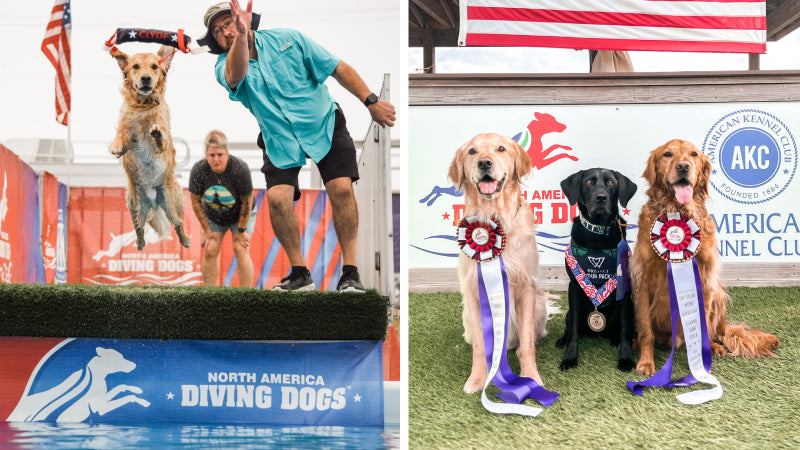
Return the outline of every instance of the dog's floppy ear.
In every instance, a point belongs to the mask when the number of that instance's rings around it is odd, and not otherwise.
[[[711,161],[709,157],[698,150],[698,152],[702,157],[702,165],[696,185],[695,190],[699,193],[700,197],[704,200],[708,198],[708,187],[710,182],[710,178],[712,171],[712,166]]]
[[[518,142],[513,139],[509,139],[517,154],[515,158],[515,173],[517,181],[521,182],[523,178],[529,174],[532,170],[532,166],[530,158],[526,151],[524,150]]]
[[[581,181],[585,171],[581,170],[573,174],[561,181],[560,185],[562,190],[566,195],[571,206],[577,203],[580,196]]]
[[[464,155],[464,149],[469,143],[468,141],[458,149],[450,165],[448,176],[455,186],[460,190],[462,189],[465,177],[463,163]]]
[[[157,54],[160,60],[160,64],[164,71],[168,71],[170,67],[173,58],[175,54],[174,48],[164,45],[162,45],[158,50]]]
[[[123,52],[119,51],[119,50],[115,48],[110,52],[111,56],[115,58],[120,68],[125,76],[125,69],[128,63],[128,55]]]
[[[624,175],[616,171],[612,171],[617,178],[619,187],[618,193],[619,197],[619,202],[623,207],[627,207],[627,204],[637,191],[637,185]]]
[[[651,152],[648,158],[645,169],[642,176],[651,186],[655,184],[657,180],[658,161],[661,156],[663,148],[667,144],[665,144],[658,147]]]

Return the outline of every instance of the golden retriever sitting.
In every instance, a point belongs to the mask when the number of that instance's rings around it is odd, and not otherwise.
[[[509,291],[509,305],[508,348],[516,347],[521,367],[520,376],[532,378],[541,384],[535,356],[535,342],[544,338],[547,317],[546,304],[547,300],[542,293],[537,293],[538,252],[535,238],[533,213],[521,195],[520,180],[531,171],[531,163],[527,154],[514,140],[495,134],[479,134],[459,148],[450,166],[449,178],[466,193],[464,217],[476,216],[483,221],[495,216],[506,233],[507,243],[502,255],[508,277]],[[477,268],[478,262],[461,253],[458,269],[462,297],[464,334],[466,342],[472,344],[472,370],[464,388],[464,392],[471,393],[482,390],[488,375],[488,371],[482,331],[479,301]]]
[[[666,262],[651,249],[650,231],[656,217],[667,212],[681,212],[693,218],[702,229],[702,240],[695,257],[701,278],[708,333],[712,351],[716,355],[755,357],[770,355],[779,344],[777,336],[755,330],[749,330],[743,325],[733,325],[726,323],[727,292],[721,278],[721,262],[715,237],[715,226],[705,207],[711,170],[710,159],[689,142],[675,139],[651,151],[643,176],[649,184],[648,198],[640,213],[636,250],[632,256],[631,271],[639,338],[640,354],[636,370],[641,375],[651,375],[656,372],[653,357],[654,341],[669,343],[671,339],[671,321]],[[679,325],[676,346],[684,345],[683,330]]]
[[[139,251],[145,246],[144,227],[147,221],[162,238],[168,234],[168,222],[173,224],[182,245],[188,248],[191,240],[183,232],[183,191],[174,179],[175,151],[170,132],[170,115],[164,96],[167,74],[174,52],[164,59],[170,48],[162,45],[158,53],[141,53],[129,56],[115,49],[111,55],[116,59],[123,74],[123,83],[121,90],[124,100],[121,110],[117,133],[109,148],[109,152],[118,158],[123,157],[123,165],[128,178],[127,202],[135,228],[137,239],[136,243]]]

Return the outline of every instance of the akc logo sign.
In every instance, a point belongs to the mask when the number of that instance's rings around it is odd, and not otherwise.
[[[712,177],[711,185],[724,197],[736,202],[746,204],[755,204],[768,201],[783,192],[790,183],[795,173],[797,164],[797,147],[793,136],[783,122],[773,115],[763,111],[747,109],[734,112],[722,117],[709,131],[703,144],[703,152],[710,157],[712,164],[712,173],[723,177]]]

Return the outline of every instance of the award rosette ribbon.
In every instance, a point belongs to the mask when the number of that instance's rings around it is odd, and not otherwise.
[[[649,379],[638,382],[627,382],[628,387],[635,395],[642,395],[643,387],[660,386],[671,388],[677,386],[689,386],[699,381],[714,386],[710,389],[694,391],[678,395],[676,399],[685,404],[699,404],[721,398],[723,391],[718,379],[709,373],[711,366],[711,353],[704,308],[702,285],[697,264],[694,257],[699,247],[702,237],[701,229],[693,219],[681,213],[665,213],[656,219],[651,230],[652,247],[667,263],[673,343],[671,352],[663,367]],[[680,319],[683,328],[689,366],[691,374],[677,380],[671,380],[673,360],[677,333],[677,324]]]
[[[484,343],[489,373],[482,392],[482,405],[490,412],[502,414],[516,414],[528,416],[537,416],[544,409],[521,404],[526,398],[530,398],[545,406],[550,406],[560,394],[545,389],[531,378],[517,376],[511,371],[506,357],[507,343],[509,289],[507,275],[501,254],[505,246],[505,232],[496,220],[481,221],[475,216],[462,219],[457,228],[457,242],[462,251],[469,257],[478,261],[478,271],[479,297]],[[495,395],[507,403],[491,402],[486,395],[486,389],[491,382],[501,390]]]

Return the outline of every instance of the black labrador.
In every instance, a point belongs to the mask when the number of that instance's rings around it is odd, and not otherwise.
[[[618,203],[625,207],[637,190],[636,184],[618,172],[602,168],[591,168],[574,173],[561,182],[561,187],[571,204],[579,203],[580,216],[574,219],[571,234],[570,250],[573,260],[566,259],[566,267],[570,280],[568,292],[569,302],[564,335],[556,342],[557,347],[567,347],[559,369],[566,370],[578,366],[578,336],[602,337],[610,339],[612,345],[619,345],[618,370],[630,371],[635,365],[632,347],[632,339],[635,331],[634,312],[630,289],[621,300],[616,300],[616,289],[608,293],[605,299],[594,297],[600,306],[596,306],[587,295],[586,290],[594,295],[592,287],[602,293],[607,280],[615,276],[617,271],[617,248],[620,241],[626,239],[625,221],[619,214]],[[583,288],[578,279],[585,279]]]

